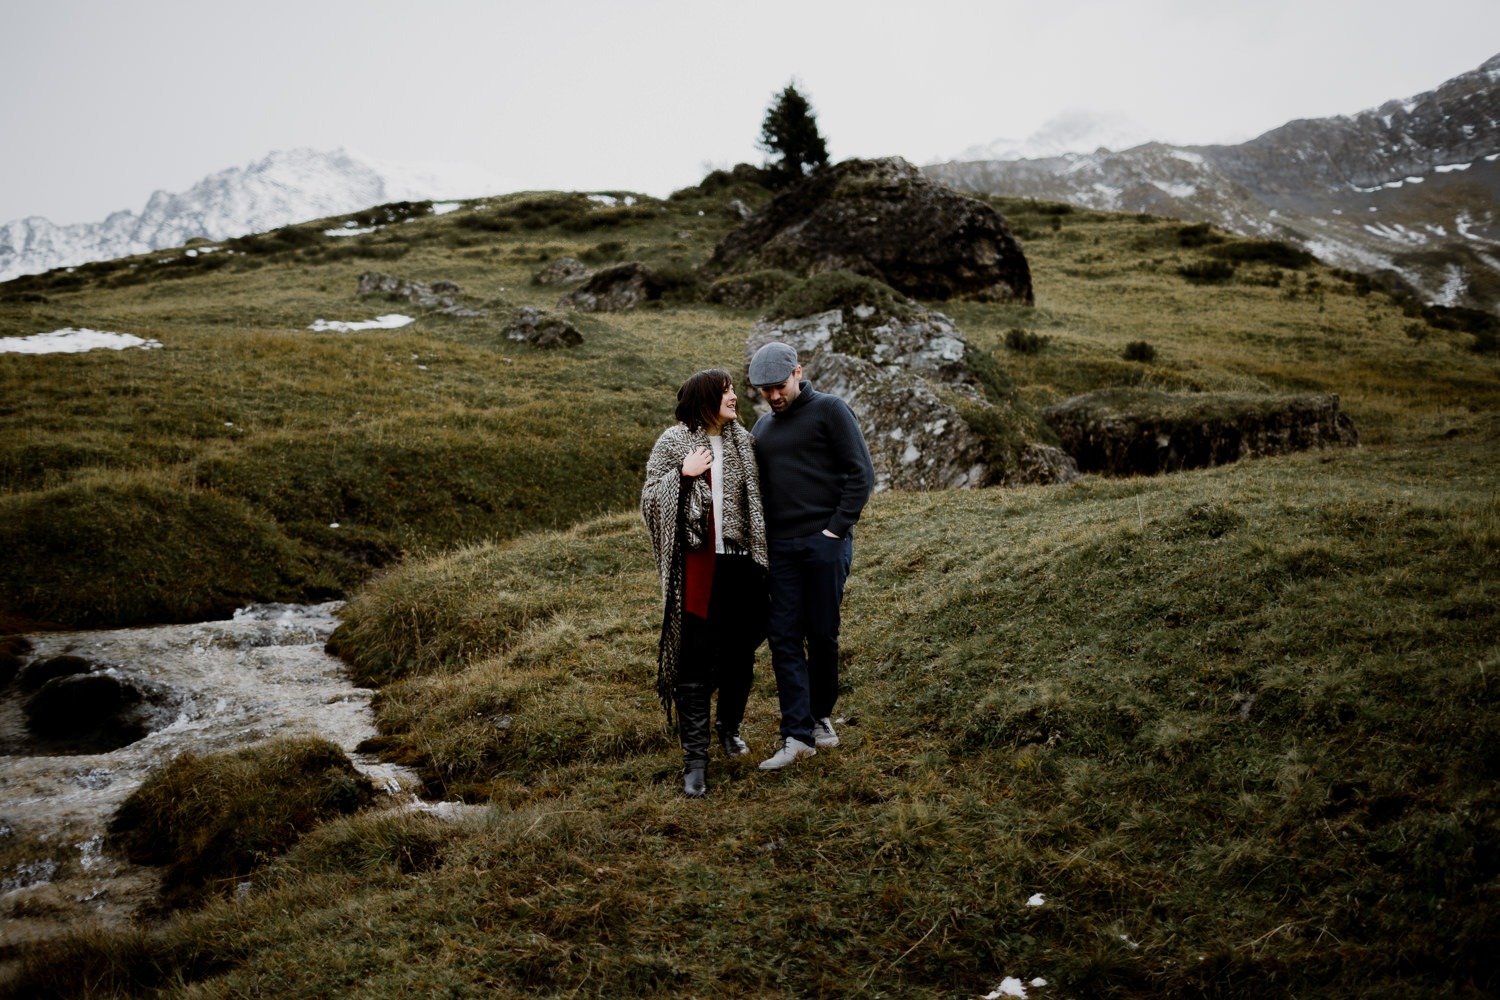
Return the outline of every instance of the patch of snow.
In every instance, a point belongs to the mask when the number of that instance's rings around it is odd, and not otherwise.
[[[615,196],[604,194],[589,194],[588,199],[602,205],[611,207],[620,204],[628,207],[635,204],[636,200],[633,196],[627,195],[622,198],[616,198]]]
[[[84,329],[65,328],[60,330],[23,337],[0,338],[0,353],[48,354],[59,353],[82,353],[98,349],[121,350],[131,348],[146,350],[161,348],[162,344],[158,341],[133,335]]]
[[[1100,195],[1104,203],[1102,207],[1112,207],[1118,205],[1123,189],[1112,187],[1102,182],[1096,182],[1092,185],[1092,189]]]
[[[350,332],[375,329],[396,329],[414,322],[414,318],[398,314],[387,314],[368,321],[358,321],[350,322],[316,319],[307,329],[317,332]]]
[[[1002,997],[1015,997],[1026,998],[1026,985],[1036,988],[1047,986],[1047,980],[1042,977],[1035,977],[1027,984],[1023,984],[1018,977],[1006,977],[996,989],[983,997],[983,1000],[998,1000]]]
[[[377,231],[379,227],[373,227],[355,228],[337,228],[324,230],[323,235],[331,237],[354,236],[369,234]]]
[[[1191,152],[1183,150],[1172,150],[1170,155],[1175,158],[1191,164],[1202,166],[1205,163],[1204,159],[1201,155]]]
[[[1472,166],[1472,163],[1459,163],[1455,164],[1450,164],[1438,165],[1434,168],[1437,173],[1444,173],[1467,170]]]
[[[1178,198],[1191,198],[1197,194],[1197,189],[1194,185],[1159,181],[1152,181],[1153,185],[1170,196]]]
[[[1026,905],[1032,907],[1038,907],[1044,905],[1046,901],[1044,895],[1041,893],[1036,893],[1029,898]]]
[[[448,202],[440,202],[434,203],[431,207],[431,214],[436,215],[444,215],[463,208],[463,203],[456,201],[450,201]]]
[[[1437,303],[1446,307],[1456,307],[1467,289],[1467,283],[1465,274],[1462,268],[1456,264],[1449,264],[1445,269],[1445,281],[1436,294]]]
[[[1356,267],[1367,270],[1376,270],[1391,266],[1391,261],[1387,258],[1364,249],[1334,240],[1303,240],[1302,244],[1306,250],[1325,263]]]

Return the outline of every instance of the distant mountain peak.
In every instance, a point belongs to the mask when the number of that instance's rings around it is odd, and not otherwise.
[[[452,200],[487,196],[511,190],[505,180],[469,164],[387,162],[341,149],[329,151],[300,148],[274,151],[247,166],[226,168],[202,179],[185,192],[154,191],[139,214],[125,209],[110,214],[103,222],[59,226],[40,216],[0,224],[0,282],[24,274],[179,246],[196,237],[218,240],[277,228],[294,223],[341,214],[393,201]]]
[[[998,139],[984,145],[969,147],[956,158],[960,161],[1039,159],[1075,153],[1092,153],[1102,149],[1116,151],[1134,147],[1152,139],[1142,126],[1120,113],[1077,110],[1069,110],[1051,119],[1024,140]]]
[[[1219,225],[1230,232],[1293,241],[1334,265],[1382,275],[1439,304],[1500,312],[1500,59],[1499,55],[1429,91],[1353,114],[1291,121],[1241,144],[1179,147],[1153,142],[1134,142],[1081,153],[1066,137],[1053,140],[1051,148],[1076,148],[1038,157],[1048,144],[976,147],[964,153],[965,160],[925,166],[926,174],[960,190],[1053,200],[1109,211],[1139,212]],[[1053,132],[1060,137],[1088,135],[1089,116],[1080,116],[1074,126],[1061,122]]]

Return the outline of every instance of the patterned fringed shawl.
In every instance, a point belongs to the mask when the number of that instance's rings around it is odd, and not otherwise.
[[[656,689],[670,723],[673,713],[673,696],[681,647],[684,591],[684,558],[687,551],[702,547],[711,534],[712,494],[707,475],[685,480],[680,471],[686,454],[698,448],[710,448],[708,436],[702,429],[693,431],[678,423],[660,434],[650,457],[641,502],[642,515],[652,541],[663,592],[663,610]],[[723,510],[721,514],[723,538],[748,552],[762,568],[768,565],[764,515],[752,435],[736,421],[723,426]]]

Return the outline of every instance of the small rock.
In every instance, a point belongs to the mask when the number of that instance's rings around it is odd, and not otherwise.
[[[112,673],[91,673],[58,677],[48,681],[23,705],[29,731],[41,739],[66,744],[65,749],[75,752],[102,752],[118,748],[140,740],[157,726],[167,721],[169,698]]]
[[[55,678],[91,673],[95,668],[95,664],[85,658],[66,654],[35,660],[21,668],[18,677],[18,685],[23,692],[33,693]]]
[[[537,348],[550,349],[574,347],[583,342],[582,336],[573,324],[562,318],[532,307],[523,307],[518,310],[504,329],[505,336],[510,340],[528,343]]]
[[[388,300],[406,302],[436,310],[440,314],[468,318],[485,317],[486,313],[461,304],[459,300],[465,297],[460,286],[451,280],[440,279],[430,284],[405,280],[381,272],[369,271],[362,274],[358,281],[357,292],[362,297],[378,296]]]
[[[533,283],[541,285],[566,284],[583,280],[589,275],[589,268],[581,261],[572,257],[559,257],[549,262],[533,275]]]

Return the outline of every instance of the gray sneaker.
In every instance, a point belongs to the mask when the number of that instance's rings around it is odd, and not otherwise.
[[[820,749],[838,747],[840,739],[833,727],[830,716],[814,721],[813,732],[815,746]]]
[[[782,747],[771,757],[761,762],[759,766],[759,770],[778,770],[786,767],[803,758],[814,756],[817,752],[815,747],[801,741],[794,737],[786,737]]]

